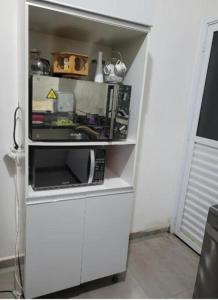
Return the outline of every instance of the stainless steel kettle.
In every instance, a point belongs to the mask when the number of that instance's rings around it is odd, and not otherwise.
[[[112,83],[122,83],[122,82],[124,79],[127,69],[127,68],[123,61],[121,53],[116,51],[114,56],[109,60],[106,63],[104,67],[105,82]]]
[[[48,60],[40,57],[40,53],[42,52],[36,49],[32,49],[31,51],[30,49],[30,71],[29,69],[30,75],[36,74],[39,75],[49,75],[50,73],[50,64]]]

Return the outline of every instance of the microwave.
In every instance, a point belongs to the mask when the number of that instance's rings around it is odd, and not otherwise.
[[[34,190],[43,190],[60,188],[75,187],[80,186],[102,184],[104,180],[105,162],[105,149],[101,147],[55,147],[51,146],[47,147],[39,146],[31,146],[29,151],[29,183]]]
[[[129,112],[131,92],[131,86],[127,85],[117,84],[98,83],[89,81],[66,78],[62,78],[47,76],[33,75],[30,80],[29,130],[30,138],[35,141],[104,141],[113,140],[122,140],[127,138],[129,119]]]

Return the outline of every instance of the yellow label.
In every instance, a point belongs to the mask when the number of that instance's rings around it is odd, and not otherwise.
[[[32,108],[33,112],[44,112],[49,111],[53,112],[54,108],[53,109],[54,105],[54,101],[51,99],[47,99],[49,100],[33,100],[32,104]]]
[[[57,96],[54,90],[52,89],[51,89],[48,94],[47,97],[47,99],[52,99],[56,100],[57,98]]]

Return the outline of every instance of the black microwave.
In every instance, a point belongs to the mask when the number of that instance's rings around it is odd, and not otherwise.
[[[29,172],[29,182],[34,190],[41,190],[70,187],[88,185],[102,184],[104,180],[105,160],[105,149],[101,147],[57,147],[51,146],[47,147],[39,146],[31,146],[29,154],[30,167]]]

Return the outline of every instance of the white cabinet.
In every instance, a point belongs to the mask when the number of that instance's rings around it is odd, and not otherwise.
[[[25,298],[31,298],[36,297],[60,290],[75,286],[80,284],[80,278],[82,247],[83,227],[84,217],[84,209],[85,199],[65,201],[32,205],[27,205],[26,214],[26,247],[25,270]]]
[[[81,281],[85,282],[99,278],[122,272],[126,270],[126,264],[128,247],[129,233],[133,195],[133,193],[125,193],[127,194],[110,195],[99,197],[88,198],[86,201],[86,211],[85,224],[84,243],[82,265]]]
[[[153,18],[154,6],[154,1],[150,0],[137,0],[136,2],[132,1],[120,0],[91,0],[93,1],[87,0],[48,0],[48,2],[52,2],[54,3],[61,4],[76,8],[94,12],[100,14],[122,19],[138,23],[147,24],[151,24]]]
[[[144,93],[144,85],[146,77],[147,54],[150,26],[135,23],[144,23],[144,10],[149,2],[145,0],[137,0],[137,5],[129,1],[120,0],[104,1],[96,0],[92,1],[54,0],[41,1],[27,0],[25,4],[25,16],[20,12],[18,24],[21,28],[19,38],[20,43],[18,56],[20,63],[18,67],[21,84],[19,95],[24,100],[21,104],[25,121],[25,165],[23,184],[25,191],[26,228],[25,233],[25,276],[24,285],[25,297],[37,297],[60,290],[78,285],[91,280],[125,271],[126,266],[136,166],[136,158],[138,150],[139,133]],[[91,61],[97,57],[99,51],[103,51],[105,60],[111,59],[114,51],[120,51],[128,70],[123,83],[132,86],[128,135],[126,140],[120,141],[111,141],[43,142],[30,140],[28,127],[31,122],[29,111],[29,77],[28,69],[29,50],[32,48],[40,49],[42,57],[52,61],[51,53],[57,51],[70,51],[87,54]],[[106,164],[105,179],[103,184],[94,186],[82,186],[56,190],[36,191],[32,189],[29,171],[29,156],[31,147],[41,147],[52,147],[104,146],[106,150]],[[99,14],[90,13],[91,10]],[[78,10],[79,5],[82,10]]]
[[[26,248],[25,271],[25,297],[30,298],[37,297],[78,285],[82,282],[86,282],[91,280],[125,271],[127,258],[129,233],[133,193],[123,193],[116,195],[108,195],[96,197],[83,198],[76,200],[61,200],[56,202],[33,204],[28,204],[26,212]]]

